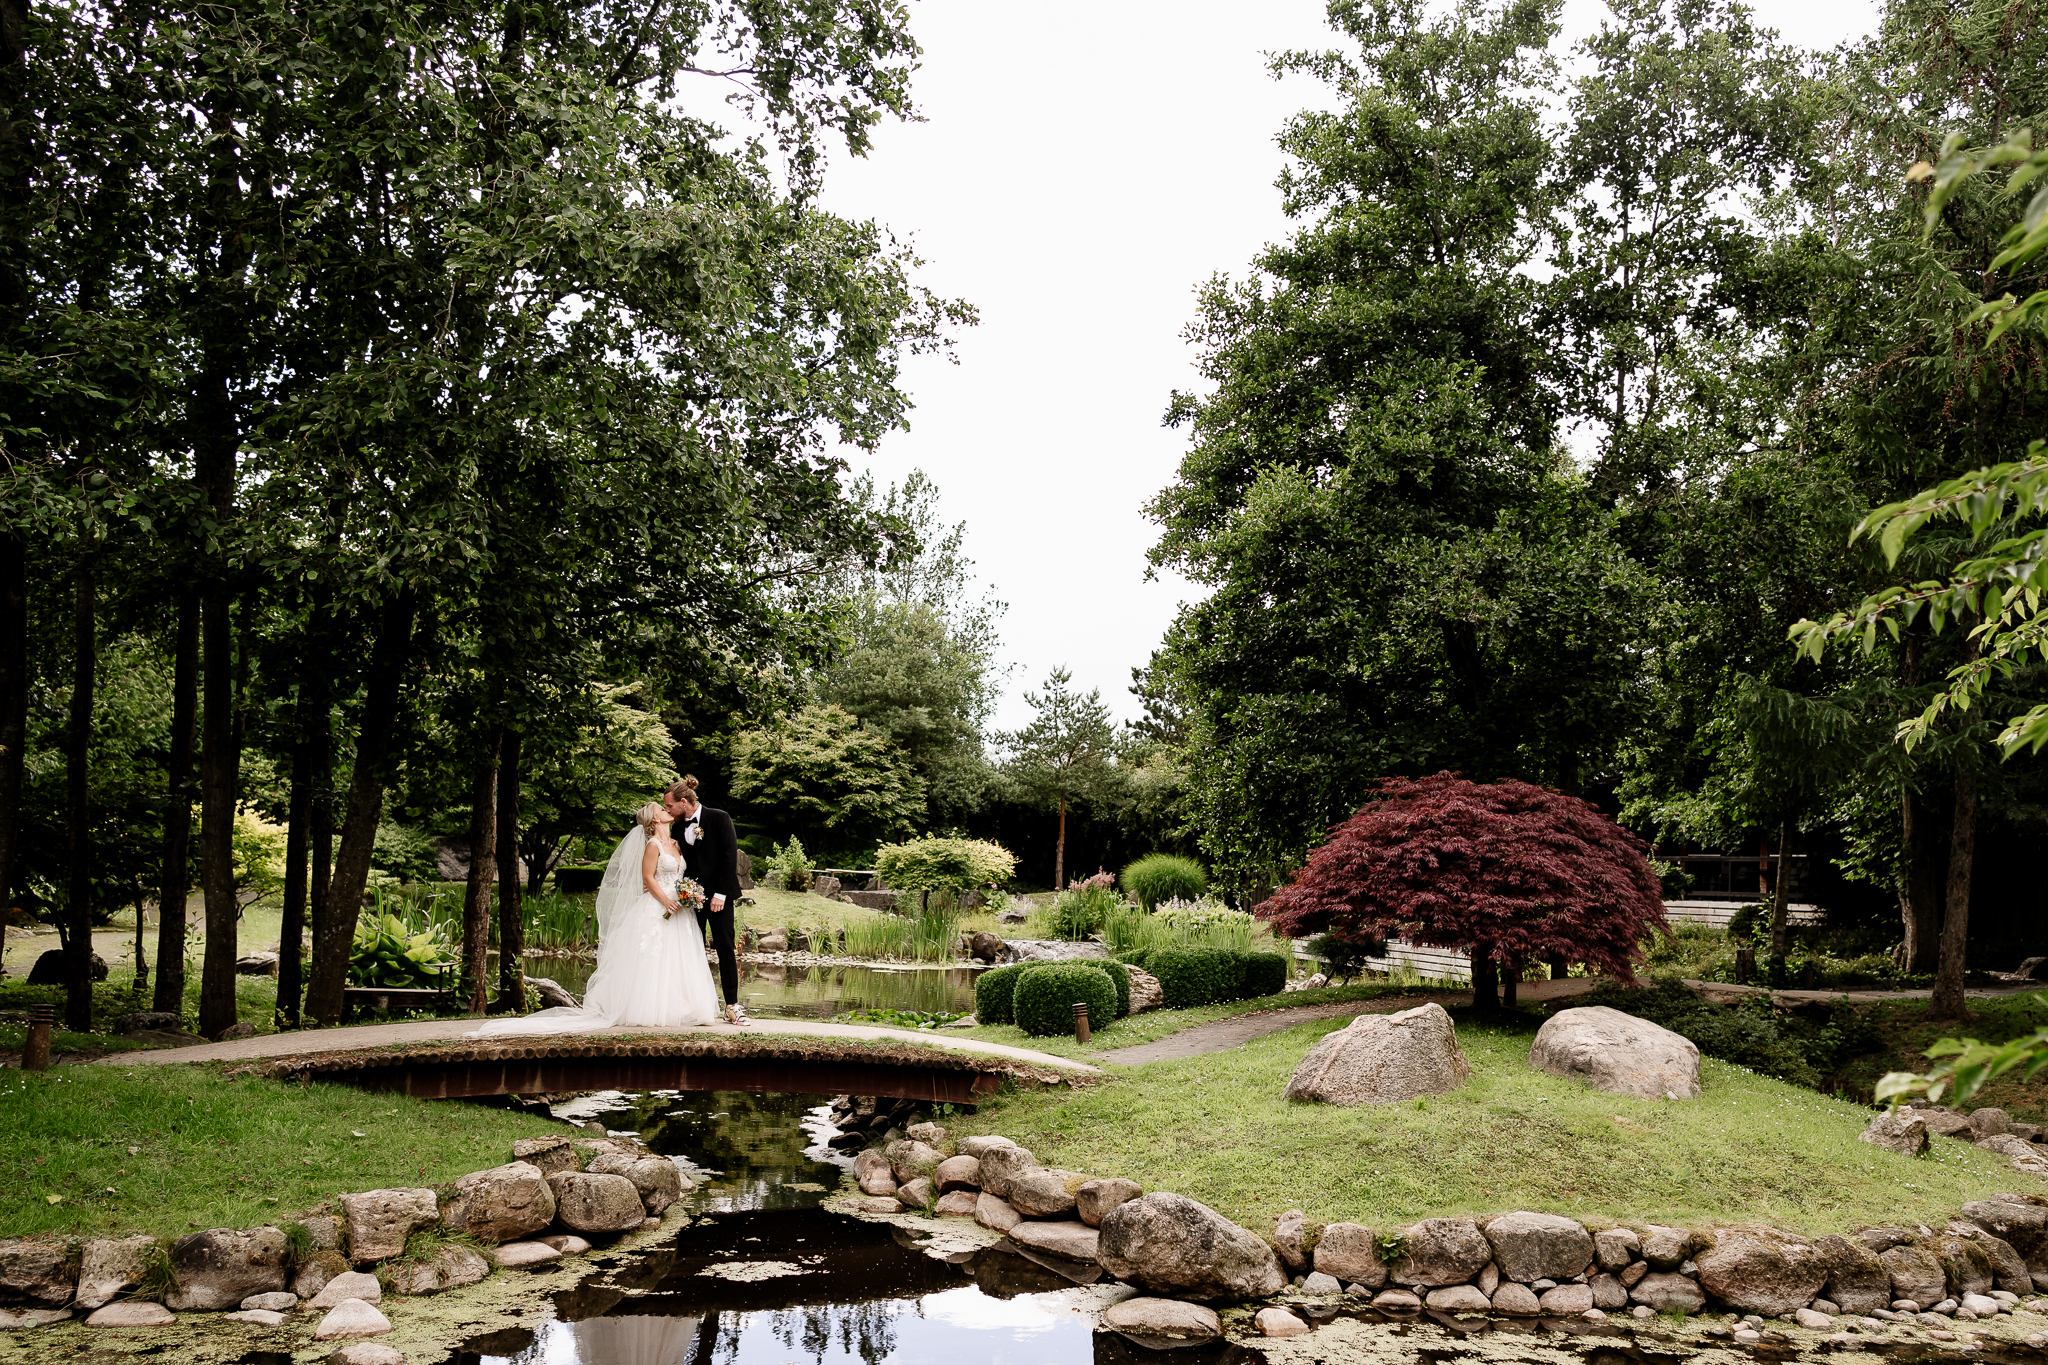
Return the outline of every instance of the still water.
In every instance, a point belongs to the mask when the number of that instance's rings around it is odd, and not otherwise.
[[[872,966],[804,966],[741,962],[742,1002],[751,1014],[762,1017],[829,1018],[842,1012],[876,1008],[964,1013],[972,1011],[975,971],[967,969]],[[535,957],[526,959],[526,974],[551,979],[580,998],[595,963],[594,957]]]
[[[826,1147],[825,1097],[734,1092],[604,1093],[556,1106],[559,1115],[636,1134],[651,1147],[693,1169],[700,1183],[688,1198],[699,1219],[664,1247],[634,1257],[594,1258],[592,1275],[556,1297],[554,1318],[535,1328],[513,1328],[465,1343],[455,1358],[463,1365],[825,1365],[837,1362],[902,1365],[1078,1365],[1098,1359],[1089,1320],[1077,1311],[1073,1282],[1011,1254],[996,1251],[936,1260],[892,1227],[839,1217],[817,1207],[852,1161]]]

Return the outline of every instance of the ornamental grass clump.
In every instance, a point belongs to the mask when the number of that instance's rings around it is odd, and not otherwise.
[[[1133,862],[1123,870],[1120,880],[1125,893],[1146,910],[1153,910],[1163,902],[1176,899],[1191,901],[1200,897],[1207,889],[1206,875],[1199,863],[1192,859],[1166,853],[1154,853]]]
[[[1094,964],[1079,962],[1035,963],[1017,979],[1014,998],[1015,1024],[1025,1032],[1037,1036],[1053,1036],[1074,1032],[1074,1004],[1086,1003],[1091,1030],[1105,1027],[1116,1018],[1116,994],[1106,973]]]
[[[1645,936],[1667,933],[1660,884],[1645,855],[1645,843],[1584,800],[1515,780],[1482,785],[1443,772],[1423,779],[1384,778],[1370,802],[1331,835],[1287,885],[1256,908],[1257,915],[1288,935],[1322,932],[1342,941],[1363,942],[1392,935],[1420,945],[1467,949],[1472,956],[1475,1004],[1493,1006],[1497,980],[1518,981],[1523,964],[1555,957],[1631,982]]]

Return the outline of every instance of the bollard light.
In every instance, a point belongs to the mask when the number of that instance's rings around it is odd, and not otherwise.
[[[1088,1005],[1084,1002],[1076,1002],[1073,1007],[1075,1034],[1077,1041],[1084,1044],[1089,1041],[1090,1031]]]
[[[50,1065],[51,1034],[55,1016],[55,1005],[39,1004],[30,1007],[28,1032],[23,1052],[21,1066],[24,1071],[46,1071]]]

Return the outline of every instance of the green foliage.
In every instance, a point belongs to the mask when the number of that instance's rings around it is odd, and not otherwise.
[[[1247,951],[1264,936],[1264,930],[1249,913],[1233,910],[1216,899],[1206,898],[1193,903],[1168,901],[1152,914],[1122,899],[1106,910],[1099,932],[1113,954],[1127,958],[1144,949],[1193,946],[1218,947]]]
[[[1122,775],[1115,765],[1116,737],[1113,724],[1096,688],[1084,696],[1071,688],[1071,673],[1062,666],[1049,673],[1043,692],[1026,692],[1025,699],[1035,716],[1022,730],[998,737],[1008,753],[1004,776],[1025,799],[1061,814],[1054,870],[1055,890],[1064,887],[1064,848],[1067,808],[1075,800],[1105,800],[1117,791]]]
[[[1015,963],[983,971],[975,980],[976,1015],[979,1022],[985,1024],[1007,1024],[1015,1022],[1014,997],[1017,982],[1029,964]]]
[[[927,1030],[939,1029],[964,1016],[954,1011],[921,1011],[884,1008],[868,1008],[843,1013],[835,1017],[843,1022],[880,1024],[894,1027]]]
[[[454,964],[458,952],[437,924],[415,932],[394,914],[372,914],[359,921],[350,960],[349,980],[356,985],[401,988],[427,988],[441,984],[440,973],[432,969]]]
[[[846,840],[905,833],[925,818],[924,781],[883,734],[837,706],[813,704],[762,727],[741,732],[730,741],[732,791],[738,796],[774,812],[790,826],[815,836],[829,832]]]
[[[1172,900],[1195,901],[1207,890],[1207,877],[1200,864],[1193,859],[1165,853],[1153,853],[1126,866],[1120,877],[1123,891],[1147,911],[1153,910],[1162,902]]]
[[[1242,998],[1257,998],[1281,993],[1285,988],[1290,969],[1289,958],[1278,953],[1254,952],[1247,954],[1244,960],[1242,983]]]
[[[1179,1009],[1244,998],[1245,964],[1246,954],[1229,948],[1207,947],[1162,948],[1149,956],[1145,969],[1160,981],[1163,1007]]]
[[[1110,983],[1116,998],[1116,1016],[1120,1019],[1130,1014],[1130,985],[1129,974],[1120,963],[1110,960],[1089,958],[1076,961],[1100,969]]]
[[[378,826],[372,852],[372,868],[389,876],[397,883],[410,884],[439,880],[437,850],[432,836],[423,830],[384,820]],[[280,828],[275,831],[277,850],[277,883],[281,885],[284,831]]]
[[[1053,936],[1066,940],[1078,941],[1088,939],[1104,926],[1105,920],[1123,904],[1120,897],[1106,887],[1093,886],[1077,890],[1067,890],[1056,893],[1049,910],[1049,920]]]
[[[787,843],[774,847],[763,871],[780,876],[784,889],[795,892],[806,892],[811,884],[813,867],[800,839],[792,834]]]
[[[1117,996],[1107,973],[1096,965],[1079,962],[1034,963],[1018,977],[1014,990],[1014,1013],[1016,1025],[1033,1036],[1052,1036],[1074,1032],[1074,1004],[1086,1002],[1091,1029],[1105,1027],[1117,1017]]]
[[[1016,858],[994,842],[951,837],[927,837],[896,844],[881,844],[874,862],[883,885],[905,891],[944,890],[958,891],[1006,883],[1015,872]]]

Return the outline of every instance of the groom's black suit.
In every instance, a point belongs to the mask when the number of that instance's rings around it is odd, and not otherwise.
[[[722,810],[700,805],[691,821],[700,828],[697,840],[683,843],[686,873],[704,887],[706,903],[702,918],[718,956],[721,984],[727,1005],[739,1004],[738,973],[735,940],[736,905],[740,897],[736,833],[730,816]],[[726,899],[721,910],[710,913],[710,898],[721,895]]]

